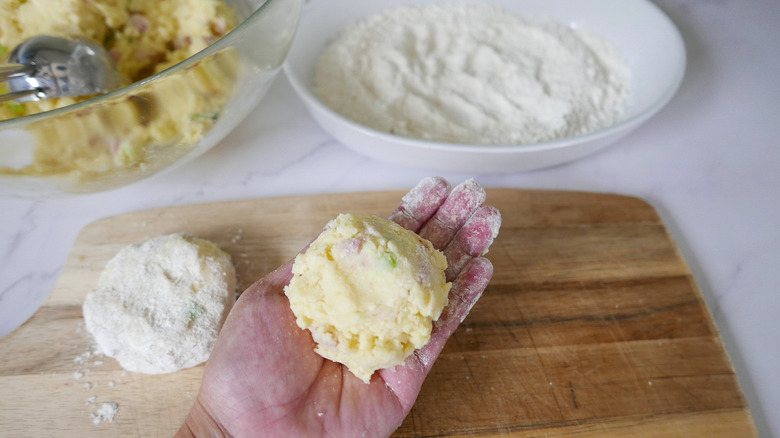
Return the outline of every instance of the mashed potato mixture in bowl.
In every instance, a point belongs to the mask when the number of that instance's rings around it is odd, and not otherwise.
[[[115,62],[124,86],[106,95],[0,103],[0,196],[48,197],[72,193],[89,193],[118,187],[144,178],[187,161],[205,152],[231,131],[262,98],[280,69],[295,33],[304,0],[0,0],[0,63],[6,63],[11,50],[25,40],[40,35],[88,39],[104,46]],[[0,84],[0,95],[8,92],[6,84]]]

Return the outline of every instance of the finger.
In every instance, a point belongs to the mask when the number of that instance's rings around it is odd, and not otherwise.
[[[478,209],[466,222],[443,251],[448,263],[445,273],[448,282],[456,278],[468,262],[474,258],[485,254],[498,234],[501,224],[501,215],[498,209],[484,205]]]
[[[427,177],[422,180],[403,197],[400,204],[396,210],[390,215],[388,219],[411,231],[418,232],[423,223],[429,220],[447,198],[451,190],[451,185],[445,179],[438,177]]]
[[[481,185],[470,179],[455,187],[430,220],[423,225],[418,234],[432,243],[434,247],[441,250],[446,246],[458,230],[486,199],[486,194]]]
[[[448,297],[449,301],[438,320],[434,324],[431,340],[427,345],[420,350],[420,355],[431,354],[424,350],[429,350],[439,343],[441,348],[448,338],[465,318],[473,306],[481,296],[493,275],[493,265],[487,258],[478,257],[471,260],[464,268],[461,273],[455,280]]]
[[[454,282],[449,296],[449,302],[439,319],[434,324],[431,338],[427,344],[407,358],[403,364],[393,368],[384,369],[379,372],[386,385],[392,390],[405,409],[409,410],[414,403],[424,380],[447,341],[481,296],[492,276],[494,270],[491,263],[487,258],[478,257],[471,260],[464,268],[461,274]]]

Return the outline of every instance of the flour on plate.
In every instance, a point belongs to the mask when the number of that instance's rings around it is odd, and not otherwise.
[[[374,129],[402,136],[427,140],[471,144],[526,144],[548,141],[588,133],[617,123],[624,111],[629,92],[630,70],[620,54],[601,38],[583,29],[572,28],[550,20],[529,20],[492,5],[435,5],[420,7],[402,7],[353,23],[325,50],[317,65],[314,92],[326,105],[351,120]]]

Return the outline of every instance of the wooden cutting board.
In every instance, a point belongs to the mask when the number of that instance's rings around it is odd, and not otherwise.
[[[436,437],[477,436],[678,437],[704,436],[741,437],[758,435],[729,358],[690,271],[656,212],[642,200],[623,196],[571,192],[488,189],[488,203],[503,211],[503,227],[488,256],[495,265],[495,275],[485,294],[445,348],[424,385],[416,405],[395,435]],[[294,256],[331,218],[342,212],[386,216],[398,203],[403,191],[393,191],[233,201],[142,211],[99,220],[85,227],[77,238],[54,289],[42,308],[24,325],[0,341],[0,436],[118,436],[169,437],[177,430],[195,398],[202,374],[202,366],[167,375],[144,375],[125,372],[113,359],[92,354],[89,337],[83,327],[81,304],[107,261],[123,246],[166,233],[186,231],[219,243],[233,258],[243,288]],[[93,424],[93,415],[104,402],[115,402],[119,408],[113,420]]]

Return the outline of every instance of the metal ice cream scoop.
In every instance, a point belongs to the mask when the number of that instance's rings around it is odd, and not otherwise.
[[[36,36],[22,43],[11,52],[7,64],[0,64],[0,82],[7,82],[10,93],[0,95],[0,102],[12,100],[19,101],[35,101],[48,98],[102,94],[120,87],[120,79],[115,65],[111,57],[104,48],[93,42],[81,39],[75,40],[50,36]]]

